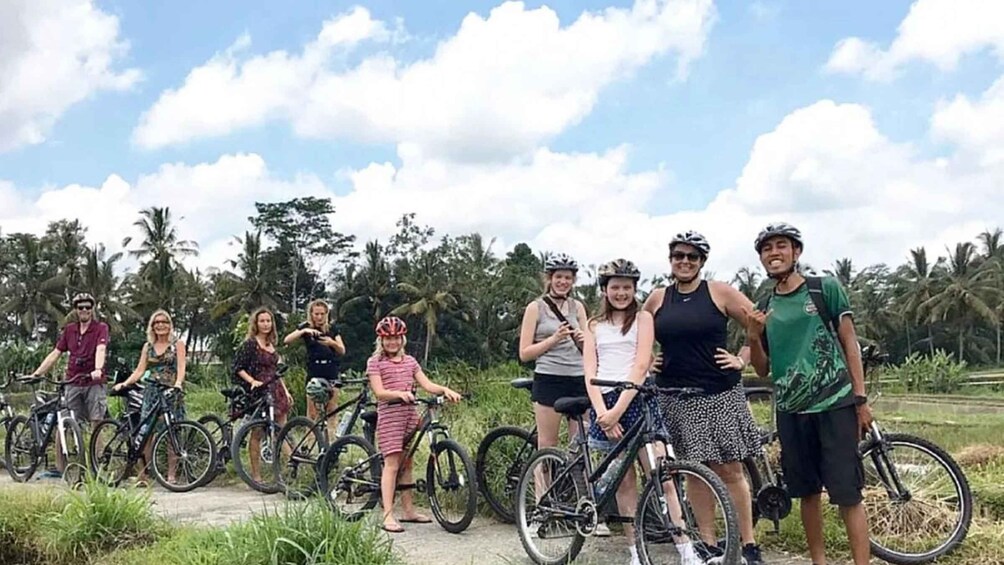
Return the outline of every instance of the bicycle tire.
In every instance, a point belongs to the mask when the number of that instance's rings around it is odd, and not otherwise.
[[[25,482],[33,476],[40,461],[38,456],[39,448],[36,443],[33,431],[33,426],[27,416],[17,415],[11,421],[5,443],[5,463],[8,473],[15,482]],[[14,461],[13,456],[27,456],[27,461]],[[26,433],[25,437],[20,437]]]
[[[191,420],[173,421],[170,426],[155,435],[151,450],[150,475],[164,488],[172,492],[188,492],[205,484],[207,478],[213,471],[216,459],[216,447],[213,438],[203,425]],[[161,468],[160,451],[165,442],[167,450],[171,448],[171,433],[176,438],[183,452],[176,454],[175,482],[169,481],[164,472],[170,469]],[[179,483],[178,476],[183,471],[189,482]],[[165,467],[169,464],[165,454]]]
[[[329,446],[319,464],[318,482],[320,491],[335,513],[350,521],[358,520],[375,507],[380,500],[381,490],[382,459],[372,444],[363,437],[351,435],[347,435],[339,438]],[[344,494],[346,503],[339,502]],[[357,506],[350,506],[358,499]],[[355,448],[361,453],[354,453]]]
[[[512,426],[503,426],[491,429],[482,440],[479,445],[475,460],[475,472],[478,488],[481,495],[498,518],[505,523],[515,523],[515,495],[522,472],[537,446],[533,435],[523,428]],[[507,465],[504,455],[509,452],[503,449],[517,448],[516,454]],[[507,439],[512,442],[511,446],[502,445]],[[523,449],[527,444],[530,449]],[[496,459],[502,460],[495,464]]]
[[[751,495],[752,513],[752,523],[755,527],[758,521],[763,517],[757,499],[760,492],[765,485],[755,456],[751,456],[742,461],[744,471],[747,477]]]
[[[432,513],[441,526],[449,533],[459,534],[468,528],[476,513],[477,507],[477,485],[473,463],[467,451],[458,443],[450,438],[434,443],[427,463],[426,484]],[[462,507],[463,513],[457,520],[446,514],[454,506]],[[444,496],[449,492],[461,491],[455,505]],[[457,469],[459,463],[463,468]]]
[[[286,454],[285,450],[279,450],[274,457],[274,474],[281,488],[289,499],[300,500],[308,497],[318,491],[318,465],[327,447],[324,435],[318,431],[315,421],[305,417],[295,417],[288,420],[278,433],[276,442],[279,446],[288,442],[292,448],[290,453]]]
[[[908,434],[896,433],[886,433],[883,438],[894,449],[912,448],[926,455],[945,470],[952,481],[954,490],[961,507],[954,525],[949,536],[933,548],[918,552],[893,548],[876,539],[874,529],[870,533],[871,554],[895,565],[917,565],[932,562],[954,551],[965,539],[972,519],[973,505],[972,493],[964,473],[955,460],[944,450],[928,440]],[[872,440],[861,444],[859,451],[863,461],[868,461],[874,449],[879,445],[877,441]],[[929,517],[934,507],[929,504],[924,504],[922,510]],[[890,534],[893,540],[904,541],[904,536]],[[924,528],[925,534],[930,535],[931,526]],[[869,517],[874,527],[873,515]]]
[[[693,525],[685,524],[688,536],[699,556],[706,561],[713,556],[720,563],[741,563],[741,547],[738,517],[732,502],[731,496],[725,484],[717,474],[705,465],[688,461],[673,460],[662,462],[659,482],[648,480],[639,498],[638,510],[635,515],[635,543],[640,561],[647,565],[658,565],[664,561],[652,558],[656,546],[662,545],[675,555],[676,549],[673,537],[661,515],[661,507],[669,508],[668,502],[664,505],[660,498],[664,496],[663,483],[673,480],[675,493],[683,492],[675,477],[684,473],[699,478],[712,493],[720,507],[725,536],[716,530],[716,543],[714,549],[700,540],[700,528],[695,519]],[[679,506],[682,520],[693,519],[693,514],[681,500]],[[725,548],[717,546],[725,539]]]
[[[111,486],[118,486],[125,479],[132,467],[132,463],[129,459],[129,452],[131,441],[131,435],[128,427],[118,420],[106,419],[99,422],[95,427],[89,442],[89,452],[91,460],[91,471],[97,480]],[[103,445],[98,445],[100,436],[104,435],[104,430],[112,431]],[[121,459],[121,466],[117,467],[112,463]]]
[[[87,457],[84,442],[83,433],[79,423],[74,418],[68,418],[63,421],[68,431],[67,436],[68,441],[65,447],[67,451],[64,463],[63,476],[64,481],[71,487],[75,487],[83,483],[88,473]]]
[[[230,425],[217,415],[213,414],[207,414],[200,417],[197,422],[205,427],[216,444],[216,459],[213,471],[207,478],[205,484],[209,484],[218,476],[226,471],[226,464],[229,458],[230,452],[230,438],[231,434]]]
[[[254,490],[267,494],[272,494],[280,492],[279,482],[275,479],[273,462],[274,450],[278,447],[275,441],[278,431],[276,423],[265,419],[256,419],[242,425],[235,434],[231,447],[231,459],[235,471],[239,478]],[[251,434],[255,429],[259,429],[262,433],[259,439],[260,450],[259,455],[260,471],[268,471],[272,476],[268,479],[256,480],[251,476],[250,450],[248,454],[248,462],[246,466],[242,455],[244,443],[250,440]]]
[[[530,559],[538,565],[560,565],[572,562],[578,556],[586,538],[576,530],[574,525],[571,526],[571,534],[568,546],[550,555],[544,555],[536,542],[542,539],[547,539],[557,521],[544,522],[533,528],[527,518],[535,514],[540,502],[537,498],[535,486],[535,469],[549,462],[555,466],[558,475],[571,464],[566,453],[556,448],[544,448],[536,451],[528,462],[521,478],[517,493],[515,518],[521,543]],[[555,504],[576,505],[588,493],[582,492],[584,482],[582,477],[577,477],[573,470],[569,475],[571,480],[563,484],[557,495],[564,498]],[[535,505],[532,509],[527,508],[528,494]],[[547,488],[552,491],[555,487],[551,485]]]

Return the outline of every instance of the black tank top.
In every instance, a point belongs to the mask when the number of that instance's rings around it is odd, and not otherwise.
[[[696,291],[685,294],[678,293],[674,285],[666,289],[663,302],[654,317],[654,327],[655,337],[661,347],[663,358],[662,369],[656,380],[658,385],[668,387],[701,387],[710,395],[726,391],[741,381],[740,371],[720,369],[715,360],[716,348],[727,348],[727,318],[713,302],[707,281],[701,281]]]

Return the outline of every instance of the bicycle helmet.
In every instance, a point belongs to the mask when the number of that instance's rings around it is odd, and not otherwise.
[[[556,253],[547,257],[545,261],[545,272],[550,273],[560,270],[569,270],[576,274],[579,268],[576,261],[570,256],[564,253]]]
[[[676,234],[669,244],[669,249],[671,253],[674,246],[680,244],[686,244],[695,247],[702,255],[704,259],[708,258],[711,248],[706,238],[701,234],[692,230]]]
[[[90,302],[92,306],[96,305],[96,301],[92,295],[86,292],[82,292],[73,296],[71,303],[71,307],[77,307],[78,303],[85,302]]]
[[[317,378],[310,378],[305,387],[306,395],[314,402],[320,404],[326,404],[331,397],[331,390],[329,382],[325,379]]]
[[[620,258],[604,264],[600,266],[597,272],[599,285],[601,287],[605,287],[611,278],[617,277],[633,279],[637,281],[641,276],[640,271],[632,261]]]
[[[395,316],[387,316],[378,322],[376,329],[377,336],[382,337],[386,337],[403,336],[407,334],[407,327],[404,321]]]
[[[755,249],[759,254],[763,245],[766,240],[772,237],[781,236],[788,238],[797,248],[802,249],[803,245],[802,235],[799,229],[785,222],[773,223],[768,225],[760,232],[755,241]]]

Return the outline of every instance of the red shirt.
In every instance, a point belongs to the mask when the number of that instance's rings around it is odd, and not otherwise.
[[[83,334],[80,333],[80,323],[74,322],[65,326],[56,345],[56,349],[62,352],[70,352],[66,372],[66,381],[81,386],[103,385],[106,380],[104,376],[97,380],[92,379],[90,374],[95,368],[95,358],[97,345],[108,345],[108,325],[96,320],[92,320]]]

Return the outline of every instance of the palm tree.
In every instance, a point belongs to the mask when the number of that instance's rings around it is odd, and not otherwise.
[[[910,262],[899,267],[897,274],[898,279],[902,281],[900,290],[902,302],[900,310],[906,322],[908,354],[912,351],[912,343],[909,337],[910,323],[924,323],[927,330],[927,340],[930,353],[934,354],[934,341],[931,320],[923,320],[925,312],[920,307],[930,300],[937,292],[937,287],[943,271],[943,258],[939,258],[933,266],[929,263],[925,247],[910,249]]]
[[[171,304],[176,272],[180,266],[180,258],[198,255],[198,245],[194,241],[180,240],[168,207],[152,207],[140,211],[140,219],[132,224],[139,228],[142,235],[138,247],[129,251],[130,255],[142,262],[137,276],[145,283],[136,285],[139,290],[153,294],[145,298],[145,302],[167,306]],[[134,238],[126,237],[123,241],[123,247],[128,247]]]
[[[1001,299],[1004,292],[996,283],[994,270],[978,267],[975,261],[976,250],[972,242],[957,243],[954,251],[950,253],[945,287],[919,306],[929,321],[942,320],[956,326],[958,342],[958,359],[962,361],[964,352],[964,338],[967,330],[972,328],[977,318],[996,325],[998,323],[997,314],[990,305]]]
[[[89,293],[98,300],[103,320],[108,324],[111,331],[118,334],[123,333],[123,322],[127,320],[134,320],[139,318],[138,314],[122,300],[123,296],[120,277],[116,273],[116,264],[123,256],[122,252],[118,252],[106,257],[106,250],[103,243],[86,250],[80,280],[79,290]]]
[[[1004,233],[1000,227],[993,230],[986,230],[977,236],[982,245],[982,259],[989,268],[996,270],[997,287],[1004,288]],[[1004,325],[1004,301],[998,301],[996,308],[998,322],[995,326],[996,340],[996,364],[1000,367],[1002,358],[1002,325]]]
[[[39,238],[30,234],[18,233],[7,237],[7,251],[10,255],[10,261],[4,272],[5,285],[3,291],[8,298],[0,305],[0,310],[5,316],[13,318],[20,329],[22,337],[28,337],[42,327],[45,331],[54,330],[65,315],[63,303],[65,299],[66,277],[58,273],[58,266],[46,260],[43,246]]]
[[[261,230],[254,232],[246,232],[243,238],[235,237],[235,241],[241,248],[237,260],[227,261],[230,267],[239,273],[227,271],[220,274],[216,281],[222,291],[221,297],[212,310],[212,318],[217,319],[230,313],[239,312],[248,313],[261,305],[274,309],[279,306],[280,301],[272,289],[276,288],[275,277],[270,276],[267,267],[268,262],[264,261],[261,236]]]
[[[432,345],[437,336],[438,322],[443,313],[456,311],[459,301],[453,290],[447,287],[438,275],[442,273],[444,265],[436,251],[422,253],[417,263],[418,269],[413,272],[414,277],[411,282],[400,282],[395,287],[411,301],[392,310],[391,314],[415,316],[421,319],[425,327],[425,337],[423,362],[427,362]]]
[[[359,272],[352,271],[348,294],[341,302],[338,313],[343,317],[348,310],[358,304],[364,304],[371,314],[371,318],[374,325],[383,317],[385,301],[392,291],[392,285],[390,269],[384,257],[384,249],[378,241],[371,241],[366,243],[363,255],[363,264]]]

